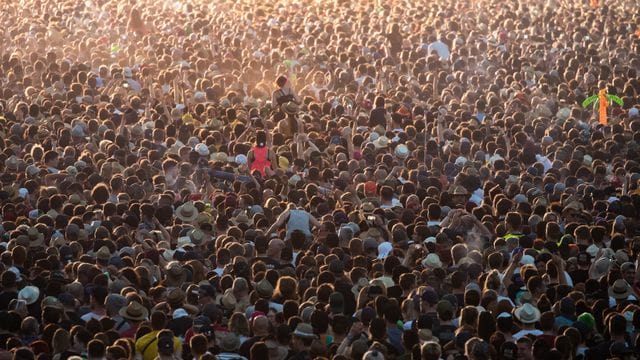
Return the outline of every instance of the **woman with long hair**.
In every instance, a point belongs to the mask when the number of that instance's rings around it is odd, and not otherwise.
[[[488,342],[490,339],[492,334],[496,333],[496,323],[495,319],[492,314],[488,311],[483,311],[478,314],[477,325],[477,333],[479,337]]]
[[[254,147],[249,152],[247,158],[249,167],[252,173],[256,171],[260,173],[264,177],[273,174],[272,169],[273,164],[277,163],[274,152],[269,149],[267,133],[260,129],[256,134],[256,139]]]
[[[133,7],[130,12],[127,27],[128,30],[139,35],[143,35],[146,34],[147,30],[146,26],[142,18],[142,15],[139,9],[135,7]]]
[[[278,278],[274,292],[273,299],[276,302],[282,304],[287,300],[298,300],[297,280],[289,276],[285,276]]]
[[[228,322],[228,330],[236,334],[239,338],[241,343],[245,341],[250,337],[250,333],[249,324],[247,319],[243,313],[239,312],[235,312],[230,318]]]

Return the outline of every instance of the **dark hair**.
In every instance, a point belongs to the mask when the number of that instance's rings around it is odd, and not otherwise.
[[[105,356],[106,349],[105,345],[102,341],[97,339],[90,340],[87,346],[87,351],[88,357],[95,358],[101,358]]]
[[[260,130],[256,132],[256,145],[261,148],[265,147],[266,146],[267,136],[265,131],[261,130]]]
[[[253,360],[269,360],[269,357],[268,348],[264,342],[260,341],[258,341],[251,346],[250,351],[250,359]]]
[[[162,312],[160,311],[156,311],[151,314],[151,325],[154,330],[160,330],[164,328],[166,323],[167,319],[166,315]]]
[[[276,85],[280,88],[284,87],[286,83],[288,80],[286,76],[282,75],[278,77],[276,81]]]

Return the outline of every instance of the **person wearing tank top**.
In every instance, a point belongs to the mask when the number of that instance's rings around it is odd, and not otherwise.
[[[248,154],[249,167],[252,173],[255,171],[259,171],[263,178],[267,176],[268,169],[271,169],[272,162],[271,159],[271,154],[270,150],[267,145],[267,136],[265,131],[258,131],[256,134],[256,144]]]
[[[297,230],[301,231],[305,234],[307,238],[313,237],[312,230],[315,227],[320,227],[321,225],[319,221],[305,210],[300,208],[291,207],[280,215],[274,224],[268,229],[267,234],[273,233],[283,225],[286,223],[286,239],[288,239],[293,232]]]

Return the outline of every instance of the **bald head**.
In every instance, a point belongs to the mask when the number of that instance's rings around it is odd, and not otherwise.
[[[262,315],[255,317],[252,324],[253,331],[256,336],[267,336],[269,333],[269,321],[267,317]]]
[[[267,256],[277,259],[279,259],[281,252],[284,248],[285,246],[285,242],[280,239],[273,239],[269,242],[267,252]]]

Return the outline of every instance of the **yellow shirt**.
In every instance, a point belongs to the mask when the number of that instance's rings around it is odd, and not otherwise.
[[[143,336],[137,340],[135,344],[136,352],[142,355],[142,360],[154,360],[158,356],[158,352],[157,335],[160,331],[153,331]],[[181,348],[182,345],[180,339],[174,336],[174,353],[181,353],[182,349]]]

